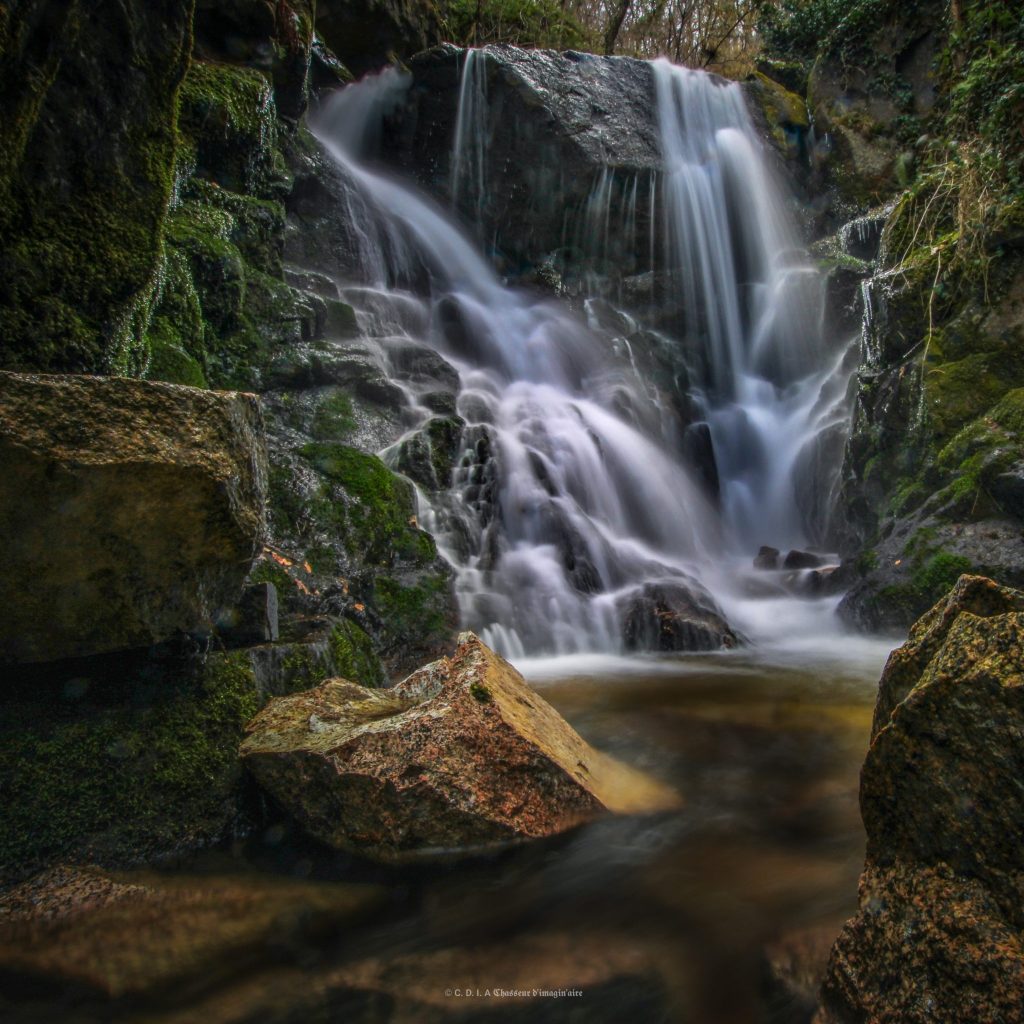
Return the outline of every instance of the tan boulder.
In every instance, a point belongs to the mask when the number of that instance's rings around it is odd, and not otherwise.
[[[518,672],[470,633],[463,633],[453,656],[434,662],[389,690],[370,690],[344,680],[331,680],[313,690],[275,700],[249,723],[240,754],[261,785],[313,835],[334,846],[385,861],[403,860],[428,852],[459,850],[555,834],[606,813],[652,813],[679,807],[679,797],[671,788],[591,748],[546,701],[530,688]]]
[[[0,379],[0,533],[6,547],[0,567],[0,661],[39,662],[153,645],[180,632],[203,632],[236,599],[262,538],[267,475],[262,419],[256,396],[120,378],[3,373]]]

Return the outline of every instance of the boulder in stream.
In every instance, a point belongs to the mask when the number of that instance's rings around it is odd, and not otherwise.
[[[635,651],[703,651],[734,647],[740,642],[710,595],[695,583],[688,585],[676,583],[647,584],[635,591],[626,602],[623,615],[623,636],[626,648]]]
[[[383,861],[407,860],[426,853],[471,849],[556,834],[606,813],[652,813],[677,808],[681,800],[671,788],[591,748],[554,709],[527,685],[520,674],[471,633],[462,633],[455,653],[423,668],[388,690],[373,690],[336,678],[314,689],[273,701],[249,723],[240,756],[264,789],[295,816],[310,834],[333,846]]]
[[[1,373],[0,382],[0,532],[7,544],[0,574],[0,603],[6,609],[0,629],[0,661],[39,662],[149,646],[183,632],[205,632],[224,609],[234,606],[263,536],[267,475],[262,416],[255,396],[119,378]]]
[[[1019,1024],[1024,1018],[1024,736],[1024,594],[980,577],[962,576],[949,594],[914,625],[908,642],[890,656],[881,680],[871,745],[862,771],[861,808],[867,835],[867,857],[860,883],[860,908],[832,949],[817,1022],[824,1024],[898,1020],[902,1024]]]

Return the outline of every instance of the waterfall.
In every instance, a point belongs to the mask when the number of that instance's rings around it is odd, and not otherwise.
[[[459,372],[462,452],[447,491],[420,495],[422,520],[454,567],[463,622],[506,656],[623,650],[624,623],[653,588],[681,589],[702,611],[718,611],[701,580],[718,579],[716,565],[761,543],[794,544],[805,542],[792,478],[802,452],[833,413],[837,358],[821,344],[818,281],[800,255],[767,170],[738,86],[656,61],[653,72],[664,159],[657,210],[650,199],[658,236],[650,241],[684,296],[686,344],[702,346],[706,371],[691,396],[710,433],[721,489],[720,509],[681,458],[686,423],[650,384],[618,320],[588,305],[583,317],[561,302],[516,290],[501,282],[470,236],[450,213],[371,163],[373,126],[406,86],[394,70],[347,87],[326,102],[313,127],[347,181],[365,282],[377,305],[419,303],[423,316],[385,319],[385,331],[410,333],[445,357]],[[470,50],[464,66],[452,159],[452,193],[477,220],[487,200],[487,96],[483,62]],[[611,174],[600,174],[585,213],[595,253],[608,253]],[[625,186],[625,229],[638,246],[636,176]]]
[[[818,276],[804,256],[778,190],[769,173],[739,85],[659,60],[653,66],[659,123],[665,166],[662,178],[665,260],[683,289],[687,335],[699,337],[708,369],[704,384],[695,394],[709,425],[721,488],[723,520],[734,545],[747,550],[765,542],[781,547],[805,545],[808,540],[797,502],[793,476],[801,453],[822,427],[822,395],[838,400],[846,384],[836,373],[843,354],[826,345],[822,333],[822,291]]]

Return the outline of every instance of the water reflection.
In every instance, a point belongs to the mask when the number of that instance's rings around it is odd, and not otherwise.
[[[251,884],[260,887],[267,871],[345,883],[372,882],[385,885],[390,901],[370,922],[346,929],[340,938],[174,1009],[149,1009],[143,1019],[158,1021],[351,1021],[373,1024],[538,1021],[749,1024],[776,1019],[764,995],[764,945],[795,930],[823,924],[828,938],[854,910],[864,844],[857,803],[858,776],[867,741],[876,680],[886,648],[876,644],[873,659],[813,667],[745,652],[628,663],[581,661],[524,665],[533,682],[589,741],[677,786],[687,800],[682,812],[647,819],[609,818],[559,838],[472,861],[391,869],[371,866],[280,836],[238,847],[231,869],[250,871]],[[206,869],[226,870],[222,857],[205,862]],[[563,995],[523,996],[534,989]]]

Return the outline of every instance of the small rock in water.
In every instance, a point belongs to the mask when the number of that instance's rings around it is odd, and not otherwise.
[[[761,546],[753,561],[753,566],[755,569],[768,570],[773,570],[778,568],[779,562],[780,551],[774,547],[766,546]]]
[[[329,680],[316,689],[274,700],[249,723],[240,754],[260,784],[315,837],[332,845],[383,861],[405,860],[426,853],[480,847],[555,834],[607,813],[652,813],[678,808],[681,799],[671,788],[591,748],[550,705],[529,687],[517,671],[470,633],[463,633],[454,656],[432,663],[389,690],[372,690],[341,679]]]
[[[793,549],[787,554],[783,563],[783,568],[788,569],[813,569],[818,568],[826,564],[826,559],[819,555],[810,552]]]

